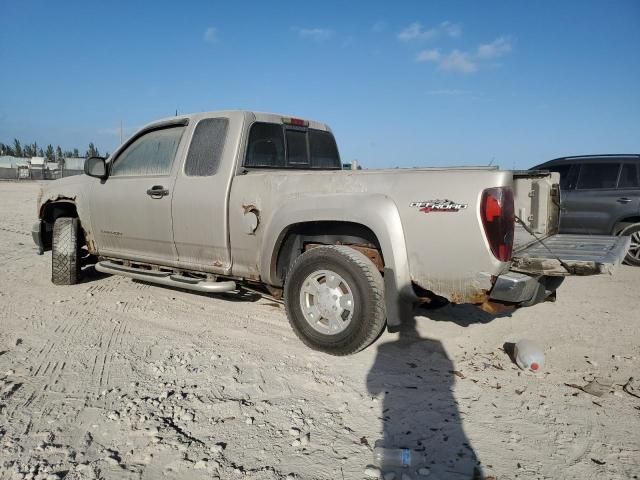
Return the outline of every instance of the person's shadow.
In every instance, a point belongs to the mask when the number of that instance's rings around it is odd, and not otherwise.
[[[368,391],[372,396],[383,397],[380,419],[383,426],[382,438],[376,441],[376,446],[392,449],[403,448],[411,449],[415,464],[407,469],[381,466],[383,473],[394,471],[398,480],[405,471],[413,478],[421,478],[415,473],[421,468],[429,468],[429,478],[446,479],[484,479],[477,457],[464,432],[460,415],[452,389],[455,381],[454,366],[439,341],[421,337],[417,331],[415,318],[405,320],[397,340],[379,344],[376,358],[367,378]]]

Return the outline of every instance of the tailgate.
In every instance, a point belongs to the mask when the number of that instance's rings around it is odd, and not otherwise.
[[[514,253],[511,270],[522,272],[552,276],[585,275],[591,275],[605,273],[612,273],[615,267],[621,263],[627,253],[630,243],[630,237],[601,236],[557,234],[546,238]]]

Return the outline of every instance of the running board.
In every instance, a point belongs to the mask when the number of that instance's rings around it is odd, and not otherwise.
[[[95,264],[95,269],[99,272],[116,275],[122,275],[130,278],[160,285],[192,290],[208,293],[221,293],[236,290],[236,283],[232,281],[213,282],[179,275],[169,272],[146,270],[122,265],[107,261],[102,261]]]

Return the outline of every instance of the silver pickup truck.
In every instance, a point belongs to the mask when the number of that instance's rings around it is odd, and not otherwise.
[[[416,303],[445,298],[451,302],[476,304],[491,312],[505,306],[529,306],[554,296],[564,276],[609,273],[624,257],[630,241],[627,237],[558,235],[559,178],[557,173],[504,171],[495,167],[431,168],[379,170],[343,170],[333,135],[326,124],[279,115],[240,111],[222,111],[181,116],[157,121],[142,128],[107,159],[95,157],[86,160],[85,175],[58,180],[45,187],[37,203],[38,220],[32,234],[41,252],[52,249],[52,281],[60,286],[77,283],[84,263],[93,262],[96,270],[163,285],[206,292],[230,292],[242,287],[263,289],[275,298],[283,298],[291,327],[308,347],[336,355],[354,354],[374,341],[385,327],[397,329]]]

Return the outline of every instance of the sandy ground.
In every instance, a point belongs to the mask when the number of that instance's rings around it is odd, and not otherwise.
[[[616,275],[568,279],[559,291],[558,301],[516,311],[510,316],[492,319],[467,306],[448,306],[437,311],[416,310],[415,324],[398,334],[385,334],[372,346],[356,356],[335,358],[310,351],[295,338],[279,304],[252,294],[209,296],[158,287],[120,277],[92,275],[79,285],[58,288],[50,283],[50,253],[37,257],[30,235],[38,184],[0,181],[0,478],[203,479],[301,479],[422,478],[472,478],[473,474],[500,479],[558,478],[593,479],[637,478],[640,473],[640,403],[638,383],[640,359],[640,268],[621,267]],[[503,343],[531,337],[545,347],[546,365],[540,375],[519,372],[502,349]],[[373,461],[372,449],[377,441],[391,446],[412,448],[416,465],[403,471],[366,469]],[[565,384],[584,385],[596,377],[611,385],[601,398]]]

